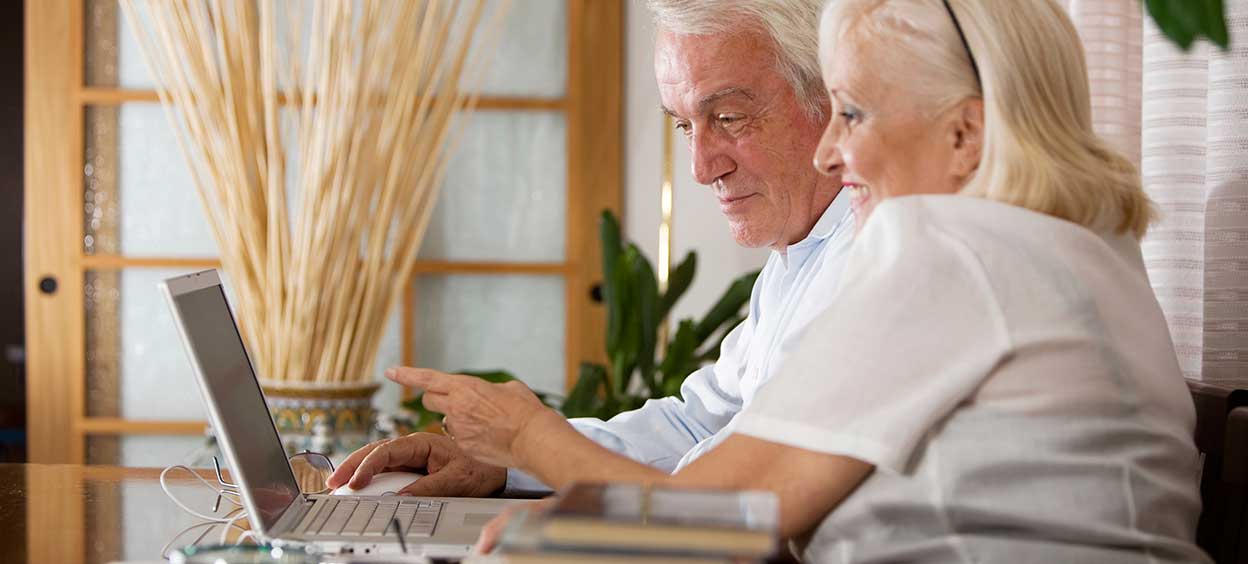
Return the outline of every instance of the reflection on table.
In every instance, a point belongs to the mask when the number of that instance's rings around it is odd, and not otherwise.
[[[201,521],[178,508],[162,491],[159,481],[160,469],[123,468],[102,466],[65,465],[0,464],[0,561],[7,563],[104,563],[121,560],[160,561],[160,549],[180,531]],[[171,491],[188,506],[209,515],[217,496],[188,473],[176,470],[167,477]],[[215,515],[224,515],[236,507],[224,500]],[[216,477],[209,468],[199,472],[209,483],[216,484]],[[179,545],[188,543],[196,538],[202,529],[179,540]],[[208,533],[214,542],[221,530],[215,527]]]

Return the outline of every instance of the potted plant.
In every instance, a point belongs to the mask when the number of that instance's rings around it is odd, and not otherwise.
[[[718,358],[723,337],[745,318],[741,310],[748,303],[758,270],[735,279],[712,308],[699,320],[681,319],[669,338],[660,344],[663,321],[694,280],[698,256],[692,251],[673,269],[665,291],[661,292],[652,266],[636,245],[622,241],[618,220],[607,210],[601,215],[600,233],[603,261],[602,295],[608,314],[605,343],[608,365],[589,362],[581,363],[577,381],[565,398],[538,393],[543,401],[570,417],[595,417],[604,419],[641,406],[648,399],[678,395],[683,380],[697,368]],[[404,407],[417,414],[416,428],[423,428],[438,419],[437,415],[424,408],[419,396],[404,403]],[[504,370],[460,372],[496,383],[512,380],[516,377]]]

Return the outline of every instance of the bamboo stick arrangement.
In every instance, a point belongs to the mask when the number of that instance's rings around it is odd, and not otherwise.
[[[319,0],[315,1],[121,0],[122,9],[154,77],[220,251],[221,263],[235,292],[239,325],[262,380],[284,386],[338,388],[368,384],[389,314],[401,300],[465,116],[476,104],[475,88],[460,86],[478,84],[489,54],[493,52],[506,3],[481,0]]]

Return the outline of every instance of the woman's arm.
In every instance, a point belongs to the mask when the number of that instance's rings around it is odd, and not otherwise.
[[[557,489],[573,481],[618,481],[660,484],[696,488],[768,490],[778,495],[780,508],[780,533],[787,538],[806,532],[846,497],[874,468],[869,464],[852,458],[815,452],[738,434],[731,437],[673,476],[612,452],[579,434],[562,416],[542,405],[527,387],[520,383],[492,384],[479,379],[427,370],[405,368],[387,372],[387,376],[403,384],[425,390],[424,405],[445,415],[446,426],[459,447],[477,459],[494,465],[518,467]]]
[[[557,489],[573,481],[620,481],[658,484],[694,488],[771,491],[778,496],[780,511],[780,534],[787,538],[806,532],[815,526],[869,475],[873,466],[852,458],[813,452],[736,433],[675,474],[670,475],[612,452],[583,437],[554,412],[547,412],[527,424],[513,444],[516,465]]]

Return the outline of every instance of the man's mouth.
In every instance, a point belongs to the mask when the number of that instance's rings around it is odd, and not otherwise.
[[[726,213],[730,213],[739,210],[748,204],[752,197],[757,195],[757,193],[735,196],[721,196],[717,197],[722,211]]]

